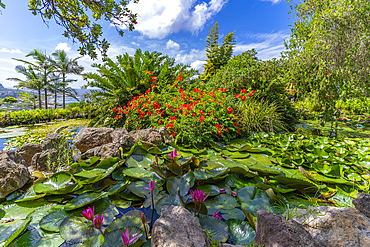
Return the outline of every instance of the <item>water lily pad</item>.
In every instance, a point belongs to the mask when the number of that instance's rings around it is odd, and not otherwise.
[[[60,225],[63,221],[65,219],[71,214],[63,209],[59,209],[61,210],[57,210],[43,217],[39,223],[41,228],[42,229],[46,231],[53,232],[59,232],[59,227]]]
[[[216,196],[214,199],[214,201],[220,204],[222,209],[233,209],[238,206],[238,203],[235,197],[232,196],[227,194],[223,194]]]
[[[180,199],[178,195],[172,194],[171,194],[163,197],[159,200],[155,206],[156,213],[157,212],[160,216],[162,207],[166,205],[169,206],[173,205],[174,206],[183,206]]]
[[[152,176],[152,172],[139,168],[129,168],[124,170],[123,169],[123,174],[129,177],[138,178],[148,177]]]
[[[111,247],[123,244],[121,233],[125,233],[125,232],[127,228],[126,227],[124,228],[116,229],[105,234],[104,235],[104,242],[103,247]],[[130,245],[130,246],[134,246],[137,241],[141,241],[140,239],[143,234],[143,232],[141,229],[134,226],[128,226],[129,232],[129,234],[130,240],[133,236],[138,235],[133,241]]]
[[[253,179],[245,178],[243,176],[236,174],[230,174],[226,179],[226,181],[227,185],[234,188],[234,187],[238,188],[242,188],[248,186],[254,185],[255,183],[255,181]]]
[[[70,173],[66,172],[59,172],[54,174],[48,179],[42,183],[39,183],[34,186],[34,190],[36,193],[55,194],[64,194],[69,193],[75,190],[79,187],[78,184],[74,184],[70,182],[72,182],[72,176]]]
[[[184,179],[180,177],[173,177],[169,179],[168,179],[166,183],[166,187],[168,192],[171,194],[177,194],[179,191],[181,196],[188,194],[190,188],[190,184]]]
[[[236,219],[243,220],[245,219],[245,215],[242,210],[238,208],[234,208],[234,209],[227,210],[223,209],[220,211],[222,214],[222,218],[226,220],[232,219]]]
[[[0,223],[0,246],[5,247],[7,246],[24,231],[31,221],[32,219],[19,219],[9,222],[4,222]]]
[[[38,230],[34,229],[35,230],[28,231],[24,234],[18,239],[17,238],[15,246],[18,247],[35,247],[33,246],[42,247],[59,247],[65,240],[61,238],[59,234],[49,235],[44,236],[40,234]]]
[[[105,240],[103,235],[100,234],[98,235],[93,236],[84,242],[81,246],[82,247],[100,247],[104,244],[104,240]]]
[[[60,236],[67,241],[71,242],[72,243],[80,243],[84,242],[92,236],[100,234],[100,231],[93,226],[92,222],[82,217],[70,216],[63,220],[63,221],[60,226]]]
[[[220,188],[215,185],[205,185],[201,186],[198,186],[197,185],[196,190],[202,190],[206,195],[209,194],[211,196],[215,196],[220,194]]]
[[[146,157],[142,155],[138,155],[134,154],[136,155],[131,155],[125,162],[126,166],[129,168],[139,168],[144,169],[144,168],[148,169],[153,163],[153,161]]]
[[[230,239],[235,245],[250,245],[254,239],[256,234],[252,227],[245,221],[238,219],[230,219],[226,221],[226,223],[229,227]]]
[[[105,196],[105,193],[98,192],[96,193],[85,193],[80,195],[73,199],[64,206],[64,209],[67,211],[73,210],[87,205]]]
[[[137,217],[129,216],[124,216],[114,221],[108,225],[104,232],[104,234],[113,231],[117,229],[121,229],[125,228],[129,226],[134,226],[141,229],[142,230],[144,230],[143,225],[141,221],[141,218]]]
[[[224,222],[217,218],[216,217],[206,216],[201,215],[200,217],[199,215],[199,223],[201,224],[202,228],[202,229],[209,230],[212,234],[212,238],[217,241],[222,242],[226,242],[229,236],[228,227]]]

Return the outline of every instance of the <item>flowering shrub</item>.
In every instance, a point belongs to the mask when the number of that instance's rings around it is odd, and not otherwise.
[[[220,140],[227,141],[238,137],[243,133],[238,124],[238,119],[237,114],[239,110],[239,105],[244,101],[253,96],[253,92],[246,89],[242,89],[239,94],[234,95],[228,94],[226,88],[220,88],[214,91],[208,92],[196,87],[194,89],[183,82],[181,87],[178,83],[183,81],[181,73],[173,84],[153,84],[152,90],[148,90],[144,93],[134,97],[128,102],[126,106],[114,108],[116,122],[120,120],[126,114],[126,121],[122,124],[129,130],[144,128],[158,128],[164,125],[176,139],[181,142],[187,142],[192,141],[199,142],[211,140]]]

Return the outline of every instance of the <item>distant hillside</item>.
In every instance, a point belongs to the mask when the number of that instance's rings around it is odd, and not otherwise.
[[[0,89],[4,88],[4,87],[0,82]]]

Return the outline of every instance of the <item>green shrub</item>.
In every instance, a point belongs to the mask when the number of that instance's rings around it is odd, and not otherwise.
[[[277,106],[273,103],[269,104],[269,103],[265,101],[261,101],[255,98],[252,98],[247,101],[245,101],[241,108],[240,117],[239,122],[244,129],[248,132],[250,131],[261,132],[273,132],[285,130],[285,124],[282,119],[281,113],[278,112]]]
[[[228,141],[237,138],[241,135],[241,130],[237,125],[238,118],[237,116],[240,103],[250,98],[253,94],[244,89],[237,97],[227,92],[226,88],[221,88],[211,92],[202,90],[198,88],[192,88],[190,84],[184,84],[181,88],[176,82],[172,85],[166,84],[159,84],[153,93],[149,90],[144,94],[140,94],[128,102],[127,106],[117,108],[115,107],[112,112],[116,113],[114,125],[123,125],[129,130],[134,130],[138,129],[165,126],[177,140],[182,143],[195,142],[199,143],[214,140]]]
[[[296,121],[297,115],[290,101],[287,100],[286,89],[286,83],[283,78],[285,70],[285,64],[284,60],[276,59],[265,61],[258,60],[256,56],[257,52],[253,49],[234,57],[228,61],[227,65],[223,66],[211,79],[207,85],[207,89],[212,90],[221,87],[226,88],[228,92],[236,94],[243,88],[251,88],[257,91],[260,100],[270,103],[275,103],[278,112],[281,113],[283,121],[290,124],[294,124]]]

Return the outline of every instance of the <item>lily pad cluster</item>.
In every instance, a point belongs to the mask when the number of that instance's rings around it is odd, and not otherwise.
[[[71,164],[70,170],[56,173],[47,178],[40,173],[34,173],[39,177],[22,196],[17,192],[13,193],[1,204],[0,217],[0,246],[59,246],[66,241],[72,246],[121,246],[124,233],[126,241],[136,238],[128,245],[133,246],[151,246],[146,232],[150,232],[152,226],[149,220],[142,220],[141,213],[147,213],[145,219],[150,219],[152,209],[160,216],[163,205],[183,206],[198,217],[202,228],[211,232],[215,240],[237,244],[250,244],[254,238],[257,211],[263,208],[279,215],[291,207],[306,207],[315,204],[345,206],[351,206],[351,200],[359,192],[369,191],[369,144],[365,141],[340,140],[321,137],[310,137],[292,134],[272,135],[261,133],[245,139],[234,140],[226,145],[221,143],[212,142],[206,147],[197,145],[179,146],[173,143],[159,146],[144,142],[138,142],[130,149],[121,151],[121,157],[100,160],[97,156]],[[86,216],[87,208],[93,208],[95,215],[104,215],[104,221],[98,230]],[[195,191],[202,192],[196,202],[193,197]]]

